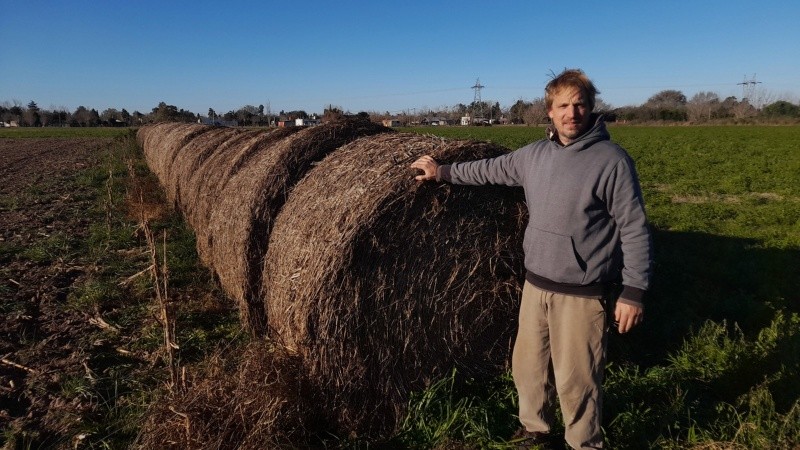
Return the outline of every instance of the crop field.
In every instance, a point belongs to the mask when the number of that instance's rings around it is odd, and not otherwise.
[[[651,225],[654,229],[656,267],[654,285],[646,298],[646,319],[644,325],[625,336],[613,336],[609,351],[610,367],[607,375],[606,430],[613,448],[677,447],[683,448],[796,448],[800,435],[800,257],[800,127],[610,127],[611,137],[625,147],[636,161]],[[514,149],[543,135],[543,129],[515,128],[431,128],[413,131],[444,136],[489,140]],[[423,435],[430,429],[417,421]]]
[[[236,300],[227,297],[198,255],[195,236],[147,166],[131,129],[17,129],[0,131],[0,313],[4,318],[0,331],[0,446],[7,448],[176,448],[151,432],[168,427],[195,447],[237,448],[240,437],[254,449],[258,431],[281,434],[281,421],[260,417],[249,403],[233,404],[230,399],[251,397],[261,401],[259,380],[286,390],[301,389],[279,364],[257,370],[247,364],[253,357],[273,350],[248,334],[238,317]],[[800,126],[636,127],[610,126],[612,138],[626,148],[636,162],[655,241],[655,281],[647,295],[645,322],[629,334],[610,337],[604,424],[609,449],[797,449],[800,444],[800,150]],[[491,380],[476,380],[455,369],[412,396],[405,416],[391,436],[378,439],[365,435],[330,435],[326,429],[287,430],[286,435],[295,446],[426,448],[505,448],[517,425],[514,387],[507,372]],[[542,127],[427,127],[400,131],[490,142],[513,150],[545,135]]]
[[[758,239],[763,245],[800,248],[800,231],[798,209],[800,198],[800,127],[753,126],[749,127],[639,127],[611,126],[612,138],[627,150],[636,162],[651,223],[659,230],[709,233],[714,235]],[[417,132],[447,137],[486,140],[514,149],[545,136],[543,128],[513,127],[442,127],[413,128]]]

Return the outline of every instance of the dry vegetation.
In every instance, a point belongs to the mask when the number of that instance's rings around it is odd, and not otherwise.
[[[267,340],[255,340],[241,362],[235,378],[212,374],[176,396],[173,409],[155,410],[143,437],[150,449],[160,445],[219,446],[230,435],[241,435],[247,449],[288,439],[296,443],[328,431],[339,435],[390,436],[401,423],[412,392],[421,390],[456,367],[468,376],[488,379],[502,372],[512,336],[523,258],[513,243],[520,241],[526,217],[521,192],[502,187],[481,189],[415,182],[408,164],[425,153],[444,161],[488,157],[508,151],[496,145],[397,133],[362,121],[343,121],[293,132],[278,130],[267,133],[221,131],[193,125],[159,125],[138,131],[145,153],[161,180],[198,235],[198,251],[218,276],[221,285],[239,305],[243,326],[258,334],[266,331]]]
[[[479,378],[499,374],[505,361],[513,329],[522,271],[522,254],[515,243],[521,241],[526,217],[520,191],[506,188],[477,188],[415,182],[408,164],[423,154],[431,154],[441,161],[499,155],[506,149],[489,144],[404,134],[385,134],[360,139],[333,152],[298,184],[275,222],[264,270],[263,298],[274,339],[300,354],[304,370],[336,428],[370,434],[392,433],[404,415],[410,393],[444,376],[455,366],[466,375]]]

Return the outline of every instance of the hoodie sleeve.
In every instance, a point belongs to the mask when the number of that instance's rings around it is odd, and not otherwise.
[[[646,216],[642,194],[634,164],[630,157],[626,156],[619,161],[614,169],[607,185],[608,208],[619,229],[623,261],[622,276],[623,291],[619,298],[620,302],[641,306],[644,292],[649,288],[652,272],[653,253],[652,246],[652,239]]]
[[[440,166],[436,178],[454,184],[469,185],[482,185],[489,184],[513,186],[522,186],[524,151],[521,149],[516,151],[496,157],[467,162],[463,162]]]

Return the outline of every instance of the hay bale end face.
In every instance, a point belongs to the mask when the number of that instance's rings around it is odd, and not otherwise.
[[[194,124],[172,123],[161,123],[141,128],[138,133],[144,133],[144,152],[148,165],[164,186],[169,200],[175,202],[174,192],[170,189],[168,183],[171,178],[171,171],[173,167],[173,162],[176,156],[187,143],[201,134],[216,129],[213,127]]]
[[[263,263],[273,222],[295,185],[315,163],[343,145],[360,137],[391,132],[388,128],[363,120],[346,119],[327,123],[302,130],[284,138],[267,148],[253,153],[231,176],[221,191],[209,222],[208,230],[212,240],[213,251],[212,268],[230,296],[239,304],[242,321],[245,327],[257,334],[263,332],[266,320],[263,304],[258,298],[258,293],[261,289],[261,279]]]
[[[383,134],[359,139],[337,150],[320,163],[297,185],[275,221],[264,266],[262,298],[266,308],[271,336],[302,355],[303,367],[319,397],[320,407],[342,431],[384,435],[392,433],[404,416],[410,393],[449,373],[454,367],[467,376],[484,377],[497,375],[505,363],[516,322],[517,305],[524,271],[521,245],[526,216],[522,189],[503,187],[471,187],[414,181],[410,162],[427,153],[443,163],[496,156],[509,150],[486,143],[447,140],[410,134]]]

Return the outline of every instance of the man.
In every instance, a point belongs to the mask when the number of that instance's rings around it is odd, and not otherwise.
[[[652,245],[639,183],[633,162],[625,150],[612,142],[601,117],[592,113],[597,89],[581,70],[565,70],[546,85],[545,102],[552,126],[547,128],[547,138],[500,157],[440,166],[430,155],[419,158],[410,167],[423,170],[416,180],[439,180],[466,185],[499,184],[524,187],[529,216],[523,244],[526,274],[519,315],[519,326],[512,357],[512,373],[519,397],[520,441],[526,445],[552,443],[551,428],[554,424],[556,392],[562,409],[567,444],[576,449],[602,448],[602,389],[609,314],[620,333],[625,333],[643,321],[643,294],[651,283]]]

